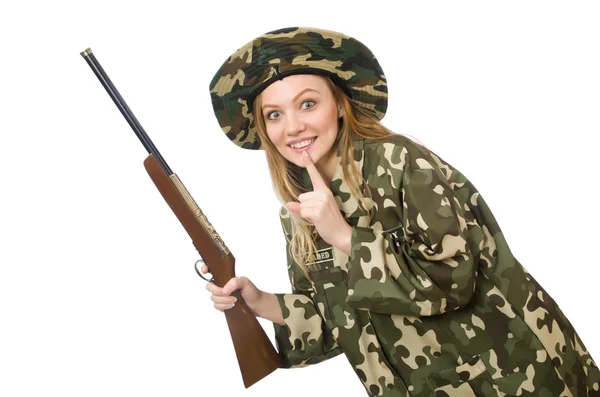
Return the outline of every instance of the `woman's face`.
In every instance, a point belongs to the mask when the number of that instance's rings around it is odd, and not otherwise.
[[[317,75],[305,74],[299,74],[286,77],[269,85],[262,93],[262,112],[265,122],[267,135],[279,152],[289,161],[299,166],[304,166],[301,156],[303,151],[308,151],[313,161],[320,170],[325,171],[335,167],[335,151],[333,147],[338,133],[338,119],[341,114],[332,92],[325,78]]]

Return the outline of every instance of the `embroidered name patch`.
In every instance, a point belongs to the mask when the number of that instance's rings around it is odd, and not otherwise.
[[[333,252],[333,247],[329,247],[324,249],[318,250],[313,254],[313,260],[314,264],[323,263],[321,262],[333,261],[334,257]]]

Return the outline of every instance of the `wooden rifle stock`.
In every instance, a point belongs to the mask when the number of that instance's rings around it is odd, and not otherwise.
[[[235,259],[176,174],[173,173],[139,123],[102,68],[89,48],[81,53],[147,150],[149,155],[144,161],[144,166],[155,185],[188,234],[203,260],[210,270],[216,285],[223,287],[231,278],[235,277]],[[282,361],[256,318],[243,299],[238,290],[231,294],[236,297],[237,301],[234,307],[225,311],[225,315],[234,346],[244,385],[248,388],[281,366]]]
[[[144,162],[145,168],[158,189],[191,238],[194,244],[204,260],[211,270],[216,285],[223,287],[235,274],[235,258],[224,245],[219,237],[176,174],[167,176],[153,155],[149,155]],[[225,313],[245,387],[250,386],[281,366],[281,360],[260,324],[237,290],[233,295],[238,299],[234,307],[225,311]]]

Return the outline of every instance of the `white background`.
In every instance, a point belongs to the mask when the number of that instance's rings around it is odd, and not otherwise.
[[[207,86],[219,66],[234,50],[264,32],[288,26],[314,26],[343,32],[358,38],[376,53],[388,79],[390,98],[385,124],[396,132],[415,137],[471,178],[491,207],[505,233],[513,253],[558,302],[595,358],[600,359],[600,340],[597,336],[600,220],[598,206],[596,160],[600,102],[600,4],[594,1],[397,2],[394,9],[372,1],[317,2],[231,1],[216,2],[105,1],[101,2],[31,1],[5,2],[0,11],[0,165],[2,170],[0,224],[0,396],[320,396],[335,392],[345,396],[365,396],[362,386],[343,356],[306,369],[279,370],[245,391],[223,314],[213,309],[205,286],[192,269],[198,254],[142,167],[146,152],[79,53],[89,46],[175,173],[179,175],[237,259],[237,274],[249,276],[260,288],[272,292],[288,292],[284,241],[263,153],[240,150],[224,137],[213,115]],[[260,321],[272,338],[271,323]]]

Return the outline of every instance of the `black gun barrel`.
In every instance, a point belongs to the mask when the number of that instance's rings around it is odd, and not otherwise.
[[[89,65],[116,105],[144,146],[149,154],[153,155],[168,176],[173,174],[170,168],[153,143],[135,116],[117,90],[110,79],[105,72],[92,52],[90,47],[80,53]]]

